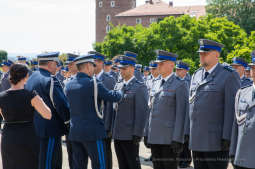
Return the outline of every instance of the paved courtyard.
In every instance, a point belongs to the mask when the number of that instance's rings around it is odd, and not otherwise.
[[[142,169],[152,169],[152,163],[150,162],[144,162],[144,159],[149,157],[150,155],[150,150],[145,147],[143,143],[141,143],[140,150],[140,156],[142,165]],[[67,157],[67,152],[66,147],[67,146],[63,145],[63,169],[69,169]],[[115,153],[113,150],[114,155],[113,153],[113,169],[118,169],[118,165]],[[2,169],[1,157],[0,160],[0,169]],[[228,169],[233,169],[231,165],[229,165]],[[90,164],[89,162],[89,168],[87,169],[91,169]],[[192,167],[188,169],[193,169]],[[0,135],[0,139],[1,141],[1,137]],[[114,151],[114,148],[113,149]]]

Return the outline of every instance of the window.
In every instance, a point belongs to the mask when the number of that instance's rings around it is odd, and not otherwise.
[[[115,7],[115,1],[111,1],[111,7]]]
[[[136,24],[142,24],[142,19],[140,18],[136,18]]]
[[[109,22],[111,21],[111,16],[109,15],[106,16],[106,21]]]
[[[100,8],[103,7],[103,2],[101,1],[99,1],[99,6]]]
[[[155,18],[150,18],[150,23],[156,22],[158,20]]]
[[[109,33],[111,29],[110,25],[107,25],[106,28],[106,33]]]
[[[132,8],[136,8],[136,1],[134,0],[132,3]]]

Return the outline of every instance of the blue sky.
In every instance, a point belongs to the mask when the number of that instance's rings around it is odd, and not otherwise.
[[[1,23],[0,30],[0,49],[6,50],[10,53],[39,53],[45,51],[77,52],[84,53],[92,49],[92,45],[95,40],[95,0],[0,0],[0,19]],[[198,5],[205,4],[205,0],[173,0],[175,6],[188,5]],[[144,4],[145,0],[137,0],[137,5],[141,5]],[[163,0],[167,2],[170,0]]]

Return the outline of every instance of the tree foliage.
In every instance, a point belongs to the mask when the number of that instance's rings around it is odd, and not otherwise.
[[[245,29],[247,33],[249,33],[254,30],[255,26],[255,1],[253,0],[207,0],[207,4],[208,4],[206,8],[207,13],[211,14],[216,17],[224,17],[226,16],[229,20],[234,22],[235,24],[240,25],[241,28]]]
[[[126,50],[132,51],[138,53],[138,60],[141,64],[146,65],[156,57],[154,51],[157,49],[167,50],[178,54],[178,59],[183,59],[190,63],[192,72],[199,67],[199,56],[197,52],[199,47],[198,42],[199,39],[204,38],[214,40],[224,44],[225,46],[221,54],[221,62],[231,62],[231,59],[235,56],[240,56],[250,60],[249,51],[250,53],[253,47],[255,50],[255,32],[252,32],[250,37],[248,38],[246,32],[237,25],[227,19],[226,17],[216,18],[211,15],[197,19],[184,14],[183,16],[175,18],[176,17],[168,17],[158,23],[153,23],[147,28],[140,25],[135,27],[127,26],[126,25],[113,27],[109,34],[105,38],[103,42],[94,44],[95,50],[104,54],[111,58],[118,54],[122,54]]]

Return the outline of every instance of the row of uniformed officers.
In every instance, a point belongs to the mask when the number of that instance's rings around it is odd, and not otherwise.
[[[149,68],[145,67],[143,76],[136,64],[136,53],[126,52],[114,60],[114,67],[110,61],[105,61],[105,56],[97,52],[91,52],[87,55],[81,56],[70,54],[67,61],[69,72],[69,77],[63,77],[62,71],[57,69],[59,52],[38,55],[38,69],[32,73],[25,85],[25,90],[31,92],[35,91],[51,111],[51,119],[46,119],[36,107],[33,121],[36,133],[39,139],[38,154],[38,168],[43,169],[47,168],[58,169],[62,168],[62,159],[61,136],[67,135],[66,141],[69,159],[70,168],[75,169],[87,168],[89,158],[91,159],[92,169],[112,169],[112,158],[111,143],[114,139],[114,146],[120,169],[141,169],[139,154],[139,144],[143,137],[146,145],[151,148],[153,169],[177,169],[178,164],[182,167],[190,165],[191,156],[189,150],[191,150],[195,169],[227,169],[230,159],[236,169],[249,168],[255,168],[253,157],[255,153],[255,147],[253,141],[255,130],[254,124],[255,120],[255,90],[253,84],[255,77],[255,52],[252,53],[252,62],[249,66],[251,79],[244,74],[248,64],[241,58],[234,58],[232,67],[219,63],[220,55],[223,45],[212,40],[200,39],[199,44],[199,52],[201,68],[196,71],[191,78],[188,73],[189,65],[180,61],[176,62],[178,56],[173,53],[160,50],[157,51],[157,60],[151,62]],[[4,162],[14,160],[11,155],[4,154],[8,159],[3,161],[4,169],[13,169],[4,163]],[[15,124],[20,125],[25,121],[8,121],[4,118],[5,125]],[[28,167],[19,166],[20,169]]]

